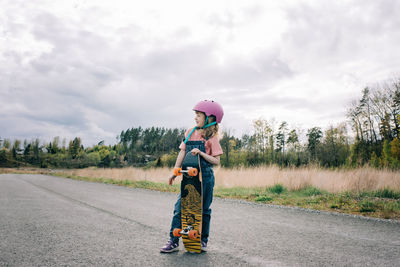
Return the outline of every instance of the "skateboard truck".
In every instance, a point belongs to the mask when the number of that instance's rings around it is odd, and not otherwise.
[[[195,176],[199,173],[198,172],[197,168],[192,167],[188,167],[187,170],[182,170],[182,168],[174,168],[174,170],[173,171],[175,176],[178,176],[182,174],[183,173],[188,173],[189,176]]]
[[[194,228],[192,225],[188,225],[185,229],[181,230],[183,229],[175,228],[173,231],[173,235],[176,237],[182,237],[180,236],[184,235],[188,236],[189,239],[196,239],[198,237],[198,233],[196,229],[195,231]]]

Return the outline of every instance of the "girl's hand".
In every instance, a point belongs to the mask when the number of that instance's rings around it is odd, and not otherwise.
[[[201,151],[199,149],[195,148],[191,150],[192,155],[196,155],[201,153]]]
[[[172,186],[173,182],[176,177],[177,176],[173,175],[169,178],[169,185]]]

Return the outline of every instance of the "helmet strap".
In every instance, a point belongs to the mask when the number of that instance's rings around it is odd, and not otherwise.
[[[203,127],[200,128],[204,129],[216,124],[216,122],[208,123],[208,121],[209,117],[207,116],[206,115],[206,119]]]
[[[200,129],[204,129],[216,124],[217,124],[216,122],[208,123],[208,121],[209,117],[207,115],[206,118],[203,128],[202,126]],[[184,141],[184,144],[186,144],[192,134],[192,133],[199,127],[195,126]]]
[[[216,124],[216,122],[211,122],[213,123],[210,123],[206,125],[205,125],[201,128],[204,129]]]
[[[184,144],[186,144],[192,134],[197,128],[197,126],[195,126],[192,131],[191,131],[187,137],[184,142]]]

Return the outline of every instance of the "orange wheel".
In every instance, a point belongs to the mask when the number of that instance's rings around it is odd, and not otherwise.
[[[198,234],[196,230],[190,230],[188,235],[190,240],[191,238],[192,240],[197,238]]]
[[[176,227],[173,231],[173,236],[177,237],[181,237],[181,233],[180,235],[181,229],[177,228]]]
[[[183,169],[179,168],[174,168],[173,172],[175,176],[179,176],[181,174],[181,170]]]
[[[188,172],[189,176],[197,176],[198,172],[197,168],[190,168]]]

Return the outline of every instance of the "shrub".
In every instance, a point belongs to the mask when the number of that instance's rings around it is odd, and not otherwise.
[[[267,191],[272,192],[270,193],[280,194],[284,192],[285,190],[286,192],[286,188],[283,185],[279,184],[275,184],[274,186],[267,188]]]
[[[365,200],[359,203],[360,211],[361,212],[374,212],[376,209],[376,204],[368,200]]]
[[[166,167],[173,167],[175,164],[177,157],[178,153],[174,152],[169,154],[165,154],[160,158],[160,162],[161,166]]]
[[[310,186],[308,187],[307,187],[301,190],[301,193],[305,195],[306,196],[314,196],[323,194],[323,191],[315,187],[311,186]]]

